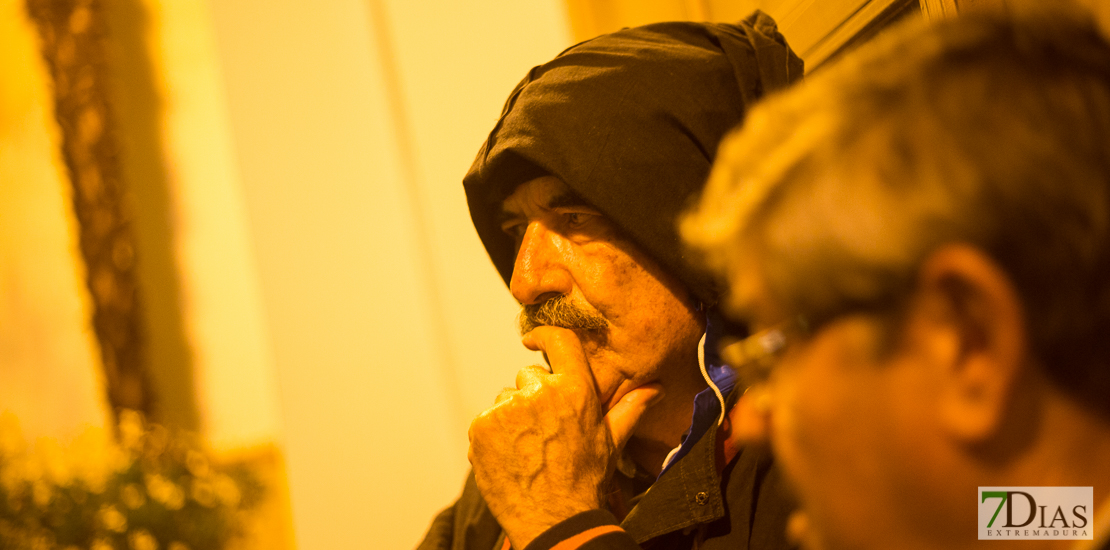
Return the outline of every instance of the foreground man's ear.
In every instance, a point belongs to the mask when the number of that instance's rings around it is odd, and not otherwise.
[[[968,245],[957,244],[944,246],[930,254],[920,267],[912,315],[925,314],[926,344],[936,361],[938,421],[947,434],[966,444],[984,443],[1001,434],[1008,409],[1012,406],[1027,357],[1026,333],[1022,303],[1010,279],[1000,266],[980,250]]]

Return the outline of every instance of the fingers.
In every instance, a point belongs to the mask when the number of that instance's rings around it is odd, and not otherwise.
[[[550,374],[544,367],[537,365],[530,365],[519,370],[516,376],[516,388],[520,390],[542,383],[543,378]]]
[[[530,365],[520,369],[517,374],[515,380],[516,388],[504,387],[495,398],[494,403],[494,407],[498,407],[503,403],[521,392],[533,392],[549,384],[546,378],[553,375],[545,367],[538,365]]]
[[[544,376],[548,376],[549,372],[544,368],[538,365],[530,365],[519,370],[516,377],[516,388],[504,387],[495,398],[494,402],[494,406],[498,406],[522,390],[537,388],[542,385]]]
[[[618,403],[611,408],[605,417],[613,441],[617,452],[623,449],[643,414],[653,405],[657,403],[663,398],[664,392],[662,386],[658,383],[651,383],[637,388],[624,395]]]
[[[514,388],[504,387],[498,394],[495,398],[494,405],[498,405],[513,395],[517,390]]]
[[[580,340],[574,332],[568,329],[548,326],[542,326],[534,329],[523,337],[522,342],[526,347],[534,351],[542,351],[546,356],[554,374],[564,374],[583,379],[589,381],[591,386],[596,386],[591,370]]]

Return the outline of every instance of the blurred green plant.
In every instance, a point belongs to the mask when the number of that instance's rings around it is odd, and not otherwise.
[[[194,436],[183,432],[172,432],[156,424],[148,424],[138,412],[123,411],[116,436],[102,429],[90,428],[65,447],[52,439],[40,439],[32,448],[26,444],[15,416],[9,413],[0,414],[0,550],[220,550],[243,534],[249,513],[263,498],[264,488],[258,477],[246,465],[218,466]]]

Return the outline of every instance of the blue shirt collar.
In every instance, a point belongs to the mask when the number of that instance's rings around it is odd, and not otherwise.
[[[668,456],[660,475],[685,456],[708,430],[717,426],[723,417],[724,404],[721,400],[731,392],[736,383],[736,372],[721,360],[718,351],[720,339],[724,334],[723,323],[715,309],[710,308],[706,314],[706,331],[699,345],[699,359],[704,377],[710,386],[696,395],[694,399],[694,409],[690,427],[684,435],[681,445]]]

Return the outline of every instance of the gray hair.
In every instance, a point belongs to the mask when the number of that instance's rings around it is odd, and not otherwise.
[[[1091,22],[1060,14],[1027,19],[977,13],[932,25],[910,23],[874,41],[799,87],[768,99],[751,112],[742,130],[727,137],[700,204],[682,220],[682,235],[724,279],[740,265],[756,269],[775,302],[819,321],[851,310],[893,308],[910,293],[919,263],[942,244],[969,243],[991,256],[1010,276],[1023,300],[1033,352],[1061,387],[1110,414],[1110,249],[1110,49]]]

